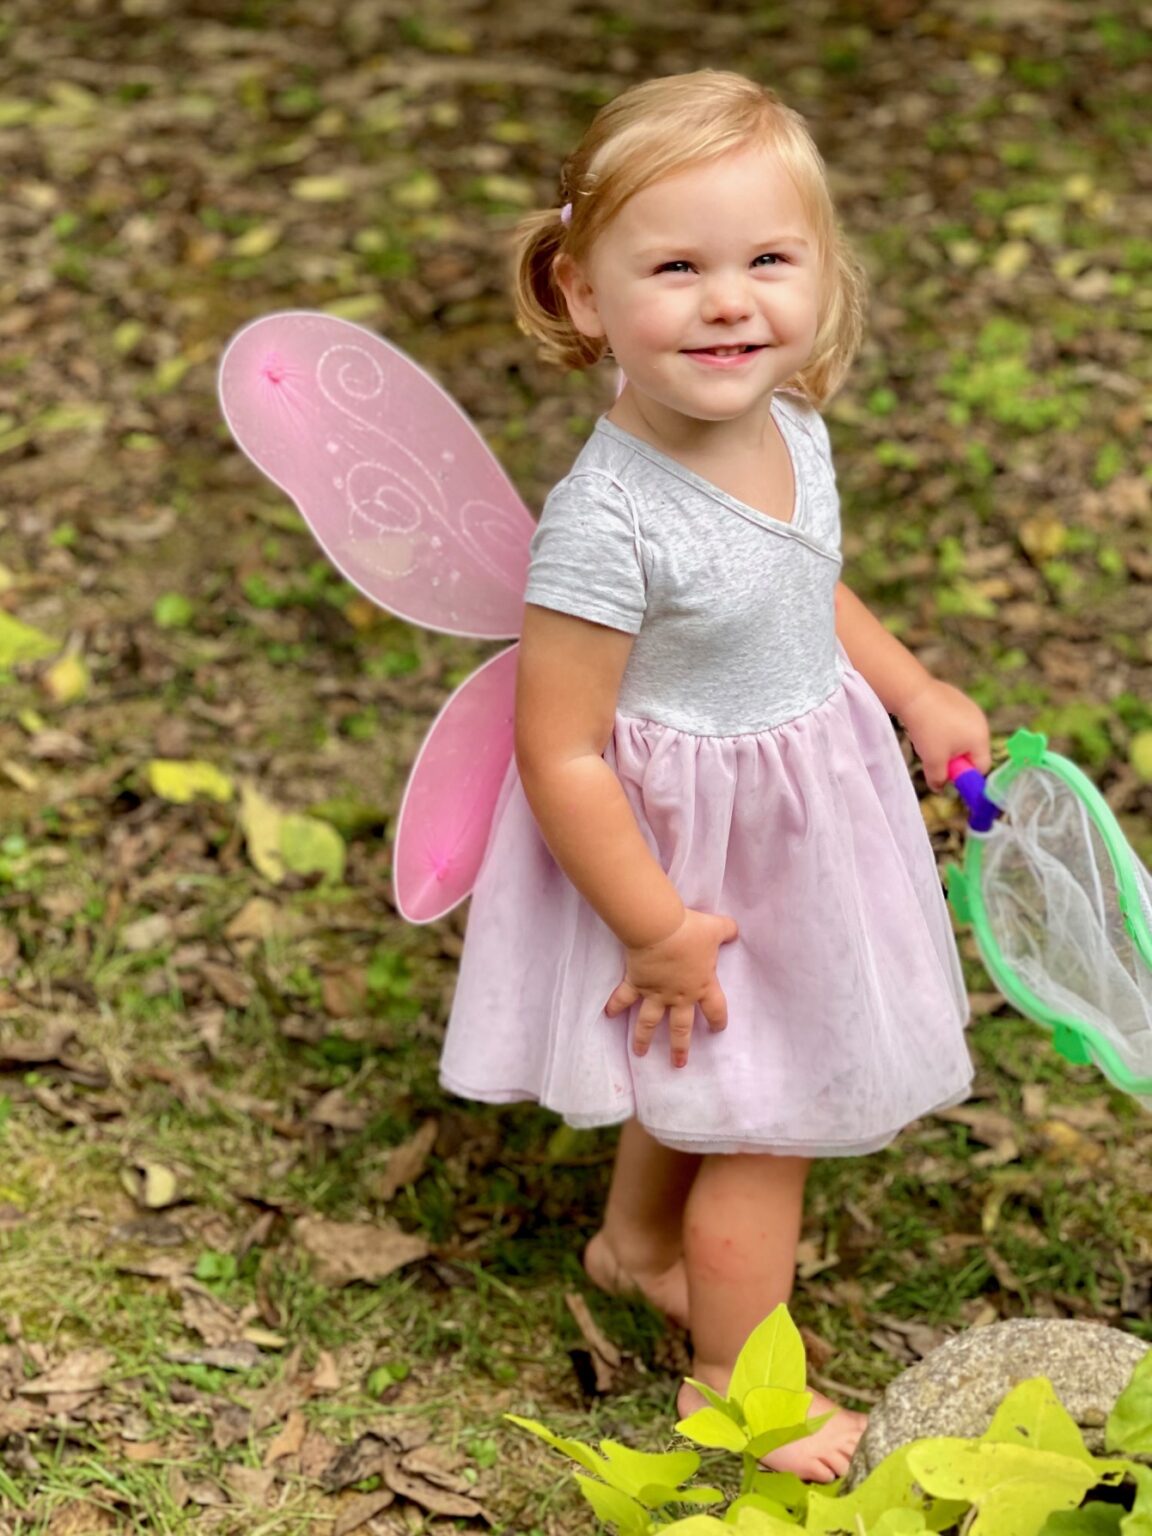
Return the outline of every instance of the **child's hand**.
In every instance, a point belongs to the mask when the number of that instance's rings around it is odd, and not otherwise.
[[[700,1009],[712,1032],[722,1031],[727,1025],[727,1004],[716,974],[718,947],[737,938],[737,924],[729,917],[688,909],[678,929],[661,941],[644,947],[626,950],[626,976],[610,997],[605,1012],[612,1018],[626,1011],[640,999],[632,1049],[638,1057],[646,1054],[659,1023],[668,1012],[673,1066],[681,1067],[686,1064],[696,1008]]]
[[[968,756],[981,773],[988,773],[991,766],[989,726],[983,711],[961,691],[944,682],[934,679],[899,713],[914,748],[922,763],[928,785],[934,792],[948,784],[947,764],[953,757]]]

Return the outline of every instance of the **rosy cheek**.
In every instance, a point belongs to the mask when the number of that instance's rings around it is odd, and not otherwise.
[[[670,305],[650,302],[642,304],[637,303],[628,311],[627,328],[634,342],[643,345],[653,345],[664,339],[677,321]]]

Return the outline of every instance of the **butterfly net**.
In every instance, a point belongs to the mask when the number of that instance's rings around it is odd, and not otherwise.
[[[1127,846],[1109,812],[1110,836],[1105,835],[1080,795],[1058,774],[1038,765],[1016,776],[994,795],[1005,814],[981,840],[980,891],[987,924],[981,947],[993,978],[1024,1011],[1050,1027],[1073,1026],[1105,1074],[1152,1106],[1152,877]]]

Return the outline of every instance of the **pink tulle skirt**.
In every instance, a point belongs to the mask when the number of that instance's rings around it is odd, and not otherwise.
[[[882,706],[860,676],[847,668],[841,687],[811,712],[769,731],[733,737],[696,737],[653,722],[618,717],[607,759],[615,769],[651,846],[688,906],[735,917],[741,935],[720,950],[718,973],[729,1004],[729,1028],[713,1036],[698,1013],[687,1067],[672,1068],[664,1028],[644,1059],[630,1054],[631,1019],[605,1017],[603,1006],[624,973],[621,944],[558,870],[539,833],[514,770],[506,784],[469,916],[464,956],[442,1061],[443,1085],[462,1096],[493,1102],[538,1100],[578,1127],[610,1125],[636,1116],[657,1141],[692,1152],[758,1151],[817,1156],[866,1153],[885,1145],[911,1119],[966,1097],[972,1072],[964,1038],[966,994],[935,863],[898,743]]]

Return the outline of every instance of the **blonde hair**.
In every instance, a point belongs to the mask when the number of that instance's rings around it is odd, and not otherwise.
[[[561,171],[560,206],[527,216],[517,227],[514,295],[520,328],[539,342],[546,358],[568,368],[585,369],[605,355],[606,341],[581,335],[572,322],[554,270],[559,256],[581,263],[629,198],[659,180],[738,149],[759,145],[774,154],[796,187],[817,245],[821,264],[820,317],[813,353],[787,385],[819,407],[837,390],[860,343],[866,292],[863,271],[841,232],[829,192],[824,164],[802,117],[782,103],[772,90],[734,73],[702,70],[653,80],[634,86],[599,111]]]

